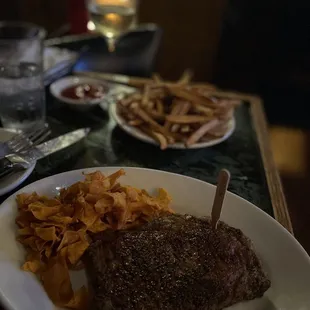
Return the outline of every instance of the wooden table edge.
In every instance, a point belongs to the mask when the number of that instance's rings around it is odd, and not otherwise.
[[[294,234],[292,225],[281,180],[275,164],[269,138],[268,128],[262,100],[259,96],[249,94],[227,91],[215,90],[217,91],[211,93],[220,95],[227,98],[238,99],[250,103],[250,110],[258,140],[267,182],[272,204],[275,219],[292,234]]]
[[[249,101],[251,105],[250,107],[254,125],[257,134],[258,140],[259,145],[262,156],[263,163],[272,203],[275,219],[283,226],[292,234],[294,234],[292,225],[281,180],[276,166],[274,160],[269,138],[268,127],[266,119],[264,110],[263,103],[260,97],[252,96]]]

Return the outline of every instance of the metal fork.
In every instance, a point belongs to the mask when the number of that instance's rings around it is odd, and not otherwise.
[[[7,155],[10,153],[16,153],[26,151],[31,147],[39,144],[45,140],[49,136],[51,132],[47,123],[43,124],[37,124],[24,131],[20,133],[15,135],[9,140],[0,144],[0,146],[3,150],[3,156]]]
[[[7,153],[3,155],[7,155],[10,153],[25,152],[32,147],[37,145],[41,143],[50,135],[51,131],[48,124],[40,125],[35,125],[27,130],[16,135],[8,141],[4,143]],[[8,169],[4,173],[0,174],[0,179],[1,179],[10,175],[14,172],[14,169]]]

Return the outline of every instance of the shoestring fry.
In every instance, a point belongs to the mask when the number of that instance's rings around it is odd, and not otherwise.
[[[153,75],[153,83],[147,83],[142,90],[127,95],[117,102],[117,113],[125,120],[128,125],[136,128],[157,142],[162,150],[166,149],[170,145],[176,143],[184,143],[185,147],[190,147],[195,144],[214,140],[224,136],[229,129],[230,122],[234,116],[235,108],[241,104],[240,100],[224,98],[212,94],[214,89],[207,84],[189,84],[193,73],[189,70],[186,70],[180,79],[174,83],[166,83],[156,74]]]

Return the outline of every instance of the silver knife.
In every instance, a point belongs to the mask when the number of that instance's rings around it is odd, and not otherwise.
[[[43,158],[67,147],[77,142],[83,138],[89,133],[90,129],[88,128],[82,128],[63,135],[43,143],[30,149],[25,152],[17,153],[10,154],[5,156],[4,158],[0,159],[0,177],[7,173],[7,169],[26,169],[35,161]]]

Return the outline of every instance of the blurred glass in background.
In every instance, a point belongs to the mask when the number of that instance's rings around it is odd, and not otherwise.
[[[114,51],[115,47],[116,40],[121,36],[127,32],[135,28],[137,23],[137,12],[138,0],[87,0],[87,6],[89,14],[89,21],[87,26],[90,31],[97,31],[101,33],[106,38],[110,52]]]
[[[43,41],[45,37],[45,31],[41,28],[35,25],[29,23],[13,22],[0,22],[0,117],[3,127],[18,129],[25,129],[39,122],[44,122],[45,116],[45,96],[43,78]]]

